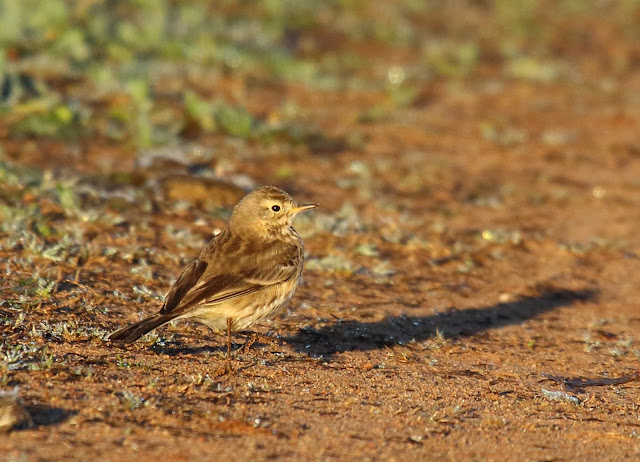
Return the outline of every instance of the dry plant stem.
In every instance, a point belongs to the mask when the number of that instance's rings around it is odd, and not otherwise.
[[[595,379],[581,378],[568,378],[546,374],[541,374],[546,378],[560,384],[569,389],[597,386],[619,385],[638,380],[640,379],[640,371],[633,372],[634,373],[619,377]]]

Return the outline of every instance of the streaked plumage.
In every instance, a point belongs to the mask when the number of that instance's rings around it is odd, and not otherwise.
[[[227,227],[209,242],[198,258],[189,265],[171,287],[165,299],[163,307],[157,314],[110,334],[109,341],[133,342],[146,333],[172,320],[193,318],[217,330],[229,327],[229,331],[241,331],[274,314],[284,307],[295,291],[303,268],[304,250],[302,241],[291,225],[293,217],[300,212],[317,206],[313,204],[298,206],[287,193],[275,187],[268,186],[257,189],[243,198],[235,207]]]

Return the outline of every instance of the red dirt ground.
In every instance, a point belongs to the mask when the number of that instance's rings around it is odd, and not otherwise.
[[[640,239],[638,232],[640,192],[640,72],[630,44],[611,39],[612,48],[636,63],[613,75],[600,54],[594,63],[581,54],[574,59],[583,79],[569,77],[547,82],[510,78],[488,59],[470,79],[432,81],[413,104],[393,109],[384,117],[371,121],[358,116],[387,96],[374,90],[328,90],[290,85],[248,88],[245,99],[267,107],[274,98],[285,98],[301,108],[300,122],[318,128],[327,137],[312,146],[267,149],[257,143],[202,136],[198,141],[216,151],[210,166],[287,189],[298,201],[320,201],[321,209],[298,222],[308,253],[303,282],[286,313],[256,329],[273,336],[242,353],[243,336],[236,335],[235,372],[224,374],[224,338],[199,325],[183,323],[161,328],[157,336],[126,347],[111,345],[81,328],[109,332],[158,309],[166,288],[229,215],[212,213],[203,202],[219,190],[207,182],[190,207],[169,207],[160,196],[152,196],[153,206],[109,203],[124,219],[112,225],[80,220],[88,256],[60,263],[33,256],[35,269],[58,277],[50,296],[30,304],[18,322],[18,304],[0,306],[6,321],[1,328],[5,345],[32,344],[48,365],[5,370],[4,389],[17,385],[35,424],[0,437],[0,451],[10,460],[127,460],[160,457],[164,460],[620,460],[640,458],[639,382],[609,384],[606,379],[636,374],[640,352]],[[84,161],[57,142],[6,140],[5,150],[11,162],[49,169],[73,160],[65,174],[95,182],[107,173],[135,171],[130,151],[101,139],[79,145]],[[18,281],[30,275],[15,262],[24,248],[0,249],[6,268],[3,299],[16,301],[23,292]],[[34,201],[53,223],[67,223],[60,206],[45,198],[24,195],[24,205]],[[178,240],[167,229],[190,231],[190,237]],[[54,328],[61,322],[74,322],[72,329]],[[130,269],[147,267],[152,277]],[[236,200],[232,193],[222,206]]]

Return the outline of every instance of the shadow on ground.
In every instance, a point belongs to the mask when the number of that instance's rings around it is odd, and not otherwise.
[[[597,296],[597,292],[590,289],[581,290],[555,289],[533,296],[528,296],[512,302],[506,302],[484,307],[459,310],[452,308],[443,313],[419,317],[402,315],[375,322],[343,321],[317,329],[306,327],[299,330],[296,334],[283,339],[300,351],[315,356],[330,356],[336,353],[348,351],[367,351],[405,343],[412,341],[422,341],[432,338],[438,331],[448,338],[474,335],[484,331],[518,323],[563,306],[567,306],[578,300],[591,300]]]
[[[210,339],[213,343],[216,335],[218,336],[218,342],[222,341],[222,343],[216,344],[208,344],[201,346],[189,346],[189,338],[184,339],[180,334],[176,336],[180,338],[173,339],[170,346],[160,345],[155,344],[148,347],[148,350],[170,356],[200,355],[206,353],[211,355],[226,354],[227,349],[226,342],[226,333],[220,333],[216,334],[205,327],[203,339]],[[232,339],[233,345],[232,347],[234,351],[245,346],[249,341],[253,335],[260,335],[252,332],[235,332]],[[280,342],[277,338],[266,335],[261,335],[259,341],[251,342],[254,347],[264,346],[268,343]],[[121,345],[122,348],[127,348],[127,345]]]
[[[31,420],[31,427],[44,427],[57,425],[65,421],[78,413],[77,411],[42,405],[28,405],[26,409]]]

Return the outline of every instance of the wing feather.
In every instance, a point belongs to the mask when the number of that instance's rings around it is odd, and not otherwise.
[[[236,272],[223,271],[206,263],[202,256],[191,264],[182,274],[172,287],[167,297],[162,312],[180,315],[200,305],[213,305],[258,292],[266,288],[286,281],[298,275],[301,252],[297,248],[288,247],[279,250],[275,255],[271,255],[268,261],[254,261],[252,265],[236,260]]]
[[[171,313],[180,304],[183,299],[192,289],[205,272],[208,266],[207,262],[199,259],[197,259],[188,266],[174,283],[167,295],[161,313],[166,314]]]

